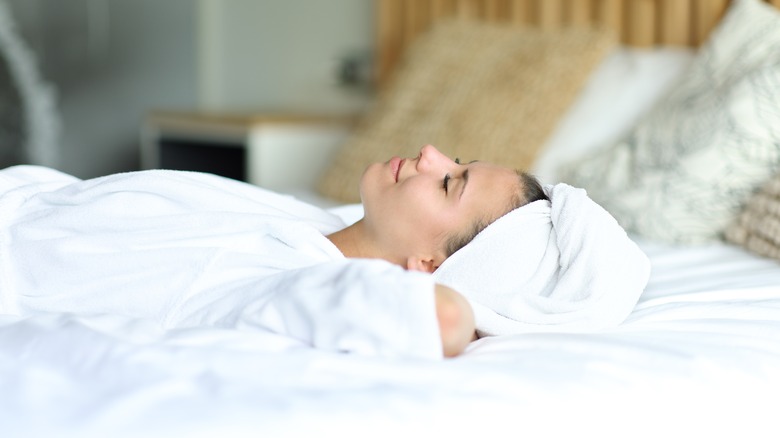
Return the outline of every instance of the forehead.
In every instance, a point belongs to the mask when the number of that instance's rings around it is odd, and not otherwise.
[[[480,209],[485,213],[495,216],[503,213],[514,193],[519,190],[520,180],[515,171],[509,168],[488,163],[476,162],[469,165],[469,180],[462,201],[475,208]]]
[[[474,162],[468,165],[470,176],[481,186],[487,185],[492,186],[505,186],[513,190],[517,188],[519,181],[516,171],[510,168],[489,163],[478,162]]]

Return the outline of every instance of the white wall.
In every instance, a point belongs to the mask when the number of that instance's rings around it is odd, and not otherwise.
[[[372,0],[8,0],[20,24],[21,31],[39,55],[43,72],[57,86],[63,122],[62,148],[60,169],[83,178],[136,169],[139,165],[138,132],[142,117],[151,109],[191,109],[199,107],[223,111],[245,110],[268,111],[343,112],[362,108],[367,101],[367,94],[337,86],[334,70],[340,57],[372,48]]]
[[[63,127],[59,169],[84,178],[138,168],[138,126],[147,109],[155,107],[193,107],[197,102],[197,51],[196,47],[197,8],[191,0],[11,0],[11,5],[22,32],[38,55],[43,74],[57,86]]]
[[[373,45],[373,0],[200,0],[201,12],[200,54],[201,58],[200,96],[202,105],[206,108],[220,110],[230,109],[284,111],[347,112],[362,108],[368,96],[358,90],[346,88],[337,84],[336,71],[340,57],[369,52]]]

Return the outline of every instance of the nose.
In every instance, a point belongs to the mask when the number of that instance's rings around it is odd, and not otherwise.
[[[418,171],[424,171],[430,169],[440,169],[448,163],[451,163],[451,160],[432,145],[429,144],[424,146],[420,150],[420,155],[418,163],[417,162]]]

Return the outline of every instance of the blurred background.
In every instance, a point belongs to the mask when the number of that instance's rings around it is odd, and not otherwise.
[[[356,113],[370,101],[370,87],[365,86],[373,38],[373,1],[363,0],[0,0],[5,3],[16,32],[36,59],[42,81],[51,85],[55,92],[55,107],[60,123],[53,166],[82,179],[139,168],[139,132],[143,118],[153,110],[193,110],[223,113]],[[14,105],[4,104],[3,112],[15,111]]]

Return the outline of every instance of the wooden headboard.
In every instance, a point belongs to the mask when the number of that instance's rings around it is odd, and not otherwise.
[[[701,43],[723,14],[729,0],[376,0],[375,11],[377,22],[376,49],[377,57],[375,66],[378,84],[382,87],[404,49],[415,37],[429,28],[439,19],[454,17],[512,24],[537,26],[544,29],[553,29],[564,26],[596,24],[609,27],[617,30],[624,44],[634,46],[672,45],[695,46]],[[780,0],[764,0],[779,7]]]

